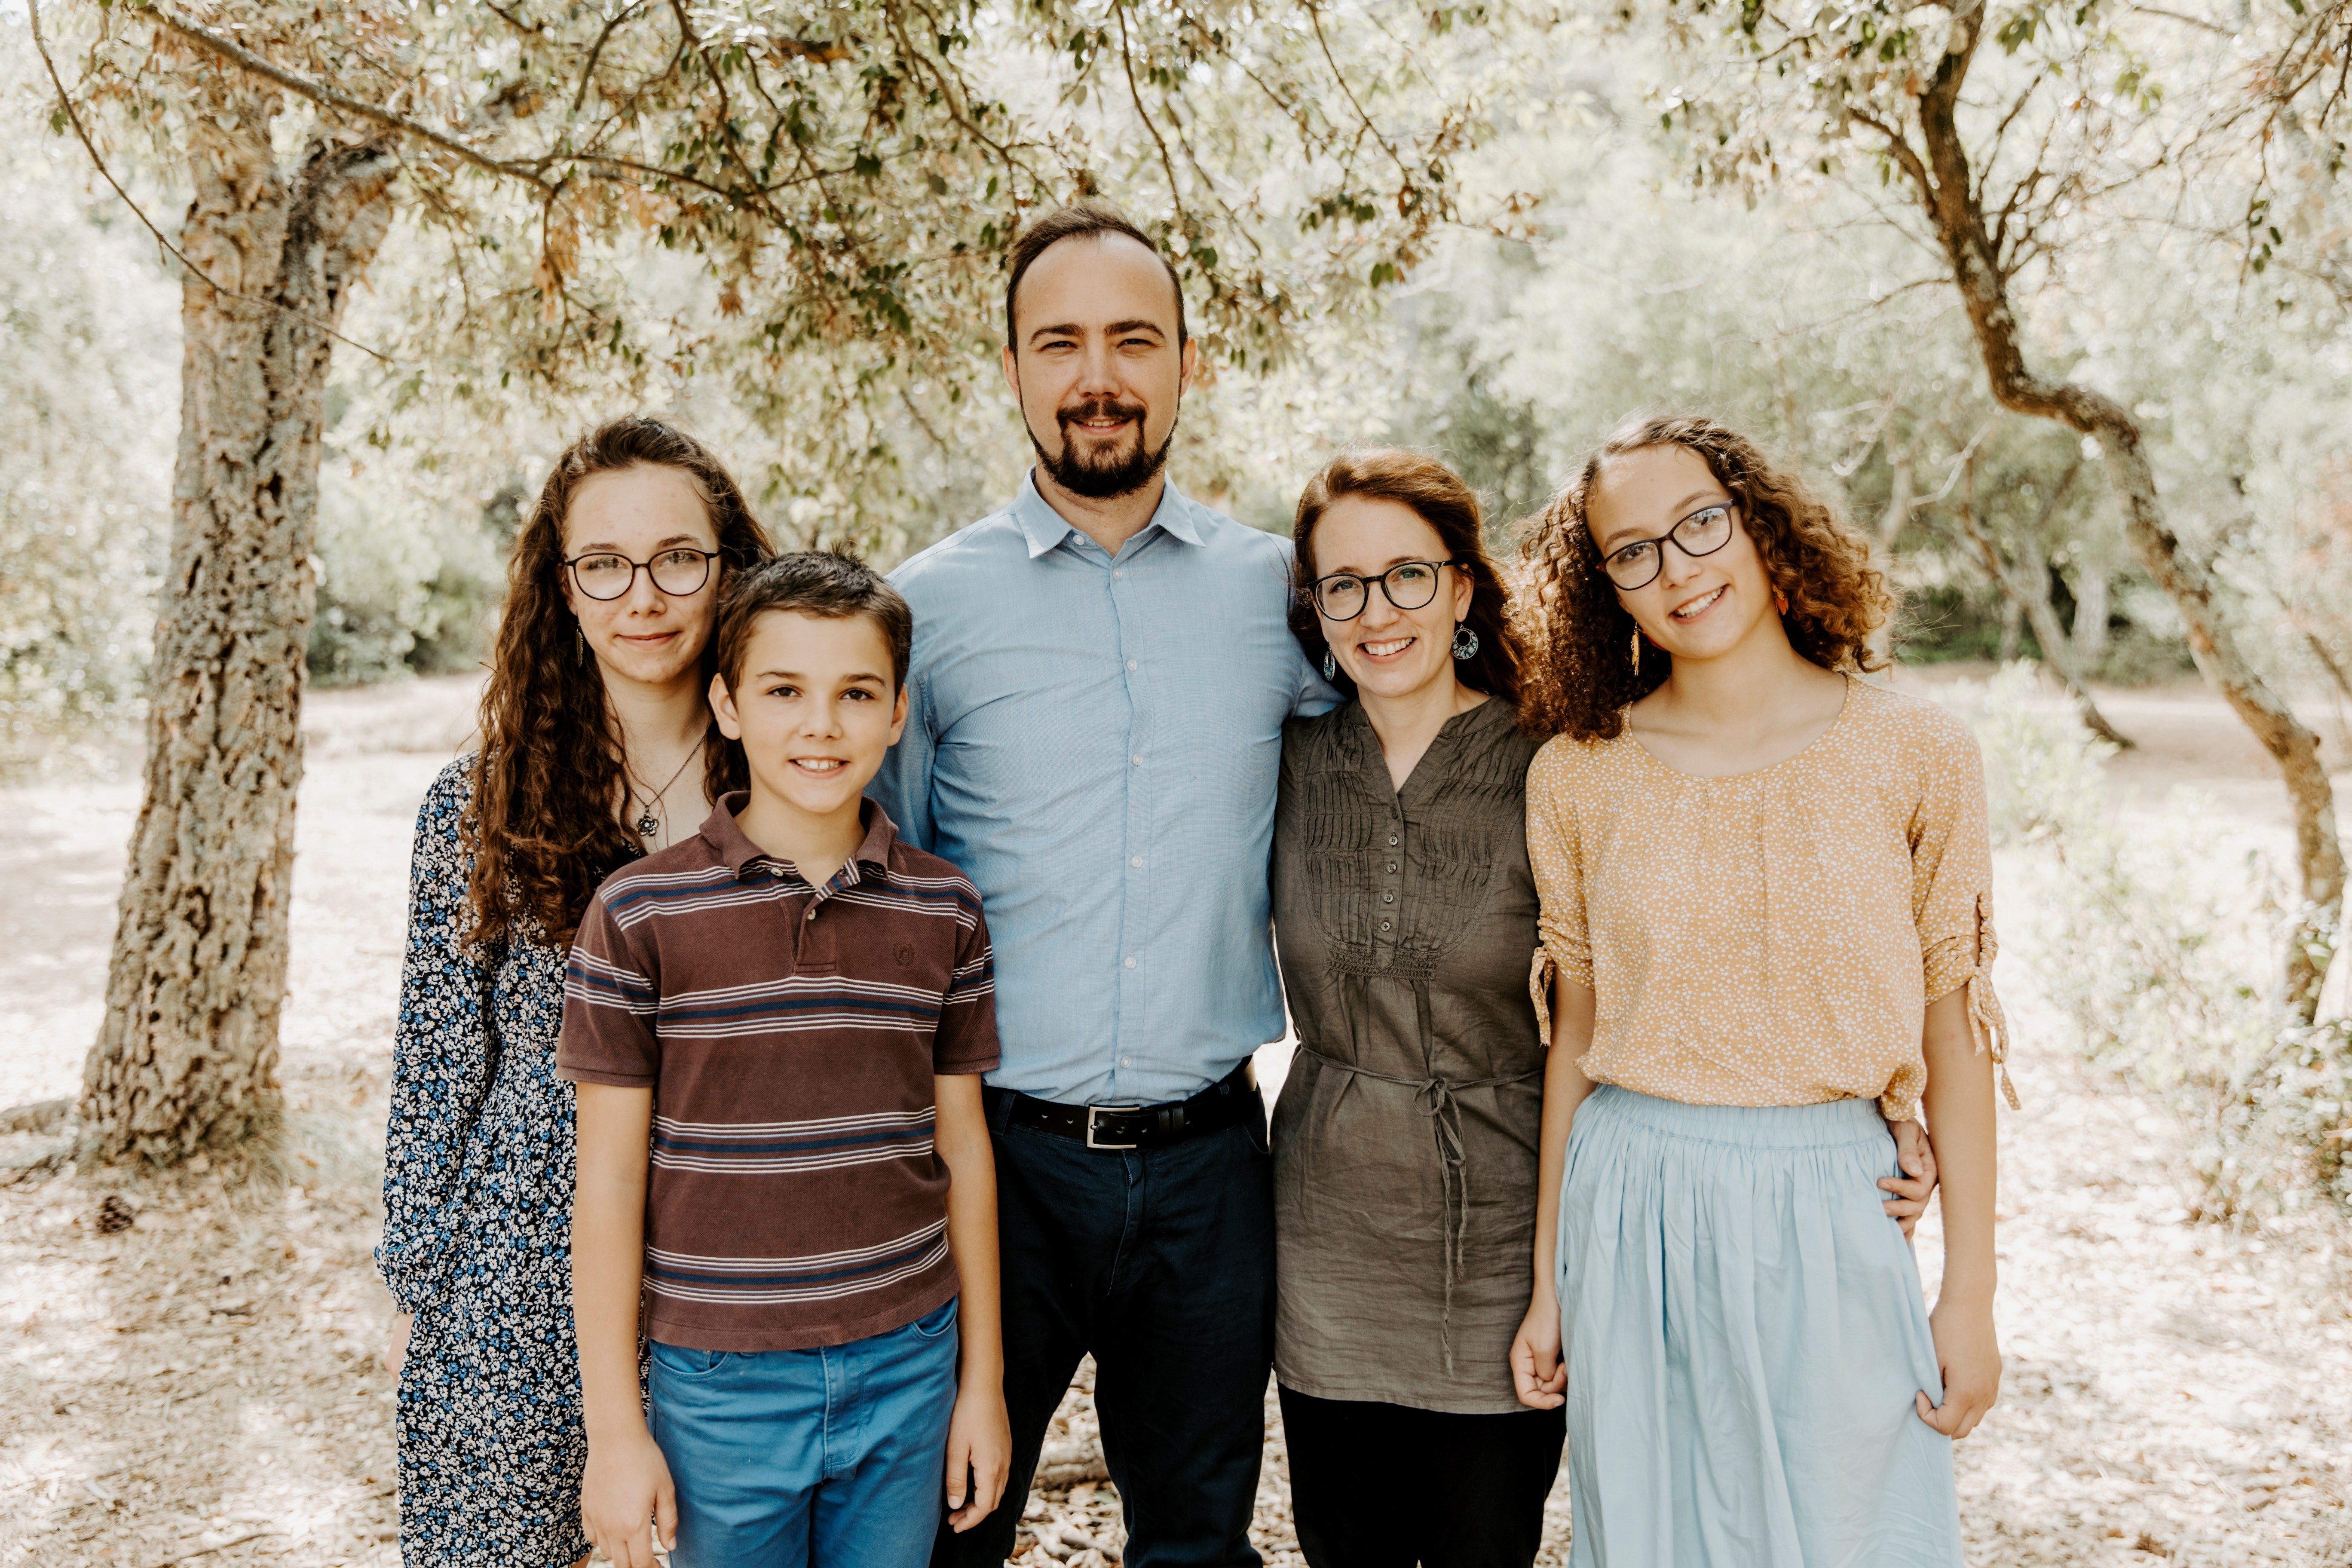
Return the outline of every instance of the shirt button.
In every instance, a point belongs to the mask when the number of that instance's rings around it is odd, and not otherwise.
[[[1384,931],[1391,930],[1391,921],[1384,920],[1381,923],[1381,930]]]
[[[1112,574],[1115,579],[1123,579],[1124,575],[1123,569],[1115,568]]]
[[[1390,847],[1396,847],[1400,841],[1397,836],[1391,836],[1388,840]]]
[[[1143,858],[1139,856],[1130,857],[1130,866],[1139,869],[1143,865]]]
[[[1391,873],[1395,873],[1398,869],[1397,862],[1391,861],[1387,864],[1387,870]]]
[[[1127,670],[1133,671],[1139,668],[1139,661],[1131,658],[1127,661],[1126,665]]]
[[[1131,1057],[1122,1056],[1119,1059],[1120,1067],[1129,1067],[1133,1064]]]
[[[1134,753],[1131,758],[1132,765],[1139,767],[1143,766],[1144,759],[1141,753]]]
[[[1124,961],[1125,967],[1130,970],[1136,969],[1138,963],[1136,957],[1129,955]]]
[[[817,911],[815,907],[812,905],[805,914],[805,920],[813,921]]]
[[[1391,891],[1383,894],[1384,902],[1393,903],[1395,897],[1394,893]]]

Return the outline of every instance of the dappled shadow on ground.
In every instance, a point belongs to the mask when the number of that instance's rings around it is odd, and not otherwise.
[[[356,1111],[374,1099],[365,1079],[304,1072],[289,1084],[299,1106],[285,1154],[298,1179],[249,1182],[226,1192],[211,1176],[37,1179],[0,1192],[0,1405],[10,1413],[0,1444],[0,1563],[158,1564],[211,1548],[205,1562],[373,1563],[394,1560],[389,1379],[374,1363],[384,1321],[366,1256],[375,1222]],[[110,1195],[132,1223],[108,1235],[100,1204]]]
[[[446,752],[363,750],[371,725],[394,738],[460,733],[470,689],[451,684],[346,703],[353,730],[317,749],[301,803],[285,1073],[290,1110],[282,1179],[227,1187],[217,1172],[156,1179],[53,1178],[0,1189],[0,1565],[165,1563],[393,1564],[391,1380],[376,1364],[391,1310],[368,1258],[379,1225],[378,1165],[412,813]],[[2316,1216],[2247,1234],[2189,1224],[2169,1174],[2182,1132],[2122,1085],[2074,1068],[2059,1022],[2038,1005],[2015,952],[2000,973],[2020,1042],[2014,1067],[2027,1109],[2004,1120],[2001,1330],[2009,1361],[2003,1402],[1958,1455],[1971,1563],[1977,1568],[2253,1563],[2341,1568],[2352,1555],[2352,1228]],[[125,783],[82,802],[112,849],[66,834],[17,841],[8,858],[17,947],[0,941],[0,996],[40,993],[48,1019],[94,1006],[103,984],[106,914],[135,795]],[[1023,1561],[1090,1568],[1118,1554],[1118,1500],[1102,1475],[1084,1387],[1066,1405],[1022,1541]],[[0,1056],[26,1100],[71,1092],[89,1033],[26,1032],[23,1014],[0,1013]],[[1255,1537],[1276,1568],[1296,1568],[1280,1433],[1269,1402],[1267,1457]],[[2165,737],[2156,783],[2231,784],[2196,772],[2197,723]],[[100,1202],[119,1190],[136,1212],[130,1229],[100,1234]],[[1556,1489],[1543,1563],[1564,1562],[1568,1518]],[[71,797],[9,791],[0,805],[72,814]],[[2199,697],[2212,746],[2235,745],[2228,716]],[[1919,1251],[1931,1274],[1938,1250],[1931,1215]]]

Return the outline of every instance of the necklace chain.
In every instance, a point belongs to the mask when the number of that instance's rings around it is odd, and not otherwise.
[[[646,800],[645,808],[633,825],[641,837],[654,838],[665,829],[666,798],[667,790],[675,785],[688,765],[703,749],[698,742],[688,750],[675,771],[660,790],[650,792]],[[627,759],[625,747],[624,766],[634,784],[641,788],[648,787]]]

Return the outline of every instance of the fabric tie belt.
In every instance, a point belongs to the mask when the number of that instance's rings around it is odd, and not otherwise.
[[[1440,1160],[1442,1191],[1444,1194],[1444,1310],[1441,1333],[1448,1373],[1454,1372],[1450,1329],[1451,1308],[1466,1235],[1467,1214],[1466,1160],[1457,1094],[1462,1091],[1541,1081],[1545,1071],[1540,1067],[1521,1074],[1469,1079],[1452,1079],[1433,1075],[1417,1078],[1381,1072],[1327,1055],[1301,1043],[1296,1050],[1328,1068],[1412,1089],[1417,1108],[1431,1118]]]

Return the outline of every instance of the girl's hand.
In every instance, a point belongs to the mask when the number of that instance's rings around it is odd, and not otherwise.
[[[1924,1390],[1915,1396],[1918,1417],[1937,1431],[1956,1440],[1969,1436],[1997,1400],[2002,1365],[1990,1305],[1971,1306],[1940,1301],[1931,1316],[1931,1331],[1944,1385],[1945,1399],[1940,1406],[1931,1405]]]
[[[1510,1362],[1517,1394],[1522,1405],[1536,1409],[1559,1408],[1564,1402],[1567,1374],[1562,1350],[1560,1310],[1550,1291],[1538,1291],[1511,1346]]]
[[[1000,1504],[1009,1479],[1010,1451],[1009,1418],[1000,1380],[992,1380],[984,1386],[961,1389],[953,1408],[946,1456],[946,1491],[949,1523],[957,1533],[968,1531],[985,1520]]]
[[[582,1521],[591,1542],[618,1568],[657,1568],[653,1553],[656,1531],[666,1550],[675,1550],[677,1509],[674,1487],[665,1457],[642,1423],[633,1434],[592,1440],[582,1489]]]
[[[1921,1123],[1914,1118],[1893,1125],[1892,1131],[1896,1144],[1898,1163],[1908,1178],[1882,1178],[1876,1184],[1894,1195],[1883,1205],[1885,1214],[1897,1219],[1906,1241],[1910,1238],[1937,1182],[1937,1170],[1931,1144]]]
[[[381,1361],[384,1370],[397,1379],[404,1364],[414,1322],[414,1313],[399,1312],[394,1315],[390,1341]]]

